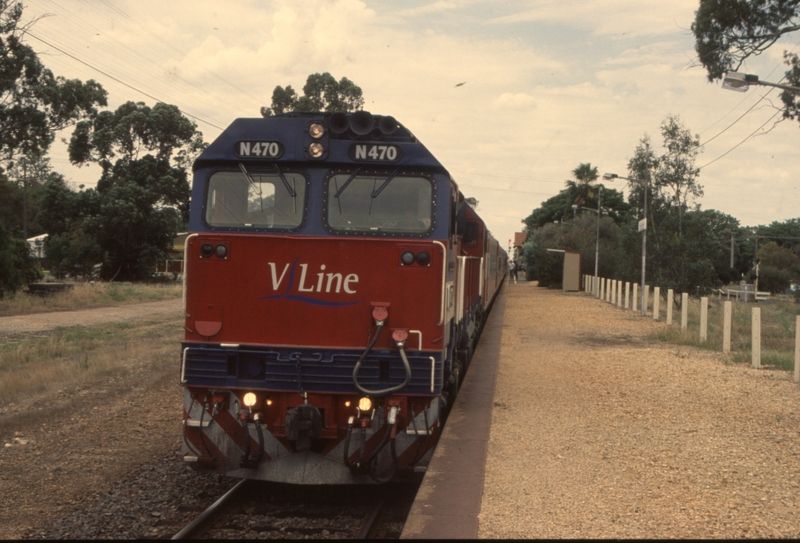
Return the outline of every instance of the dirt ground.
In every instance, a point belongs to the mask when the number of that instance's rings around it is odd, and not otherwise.
[[[786,371],[752,369],[746,364],[732,364],[720,353],[651,342],[646,337],[664,325],[584,295],[541,289],[531,283],[507,284],[503,333],[479,527],[480,538],[800,538],[800,390]]]
[[[9,406],[0,415],[0,539],[20,538],[31,527],[44,523],[73,509],[88,497],[107,488],[111,482],[121,479],[143,464],[161,459],[179,448],[182,393],[178,383],[179,336],[173,348],[148,359],[131,359],[124,376],[110,378],[99,386],[77,385],[65,388],[24,406],[31,415],[29,425],[20,427],[20,406]],[[79,311],[46,313],[0,318],[0,342],[32,334],[40,335],[58,326],[87,325],[106,322],[162,319],[166,322],[181,322],[181,299]],[[36,414],[40,411],[47,412],[47,417]]]

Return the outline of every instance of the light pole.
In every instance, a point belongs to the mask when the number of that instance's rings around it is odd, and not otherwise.
[[[598,190],[598,206],[597,210],[589,208],[580,208],[582,209],[586,209],[597,213],[596,245],[595,252],[594,280],[593,291],[594,297],[598,297],[598,281],[599,247],[600,222],[601,210],[602,212],[601,204],[602,186],[600,186]],[[572,205],[573,211],[580,207],[576,205]]]
[[[602,176],[605,180],[622,179],[632,182],[641,184],[644,189],[644,198],[643,219],[639,223],[639,230],[643,232],[642,243],[641,285],[641,316],[646,316],[646,312],[645,301],[646,303],[645,288],[646,258],[647,217],[647,182],[632,178],[625,177],[612,173],[606,173]]]
[[[734,72],[728,72],[723,79],[722,88],[739,92],[746,92],[750,85],[757,85],[774,87],[796,94],[800,94],[800,88],[788,85],[778,84],[765,81],[761,81],[757,75]]]

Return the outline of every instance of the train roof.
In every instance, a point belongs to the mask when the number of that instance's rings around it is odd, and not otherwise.
[[[406,128],[391,116],[376,115],[363,111],[350,113],[330,112],[292,113],[263,118],[240,118],[233,121],[202,153],[194,163],[194,170],[233,161],[245,163],[258,162],[278,162],[340,164],[360,164],[391,167],[421,167],[445,170],[443,166],[423,144]]]

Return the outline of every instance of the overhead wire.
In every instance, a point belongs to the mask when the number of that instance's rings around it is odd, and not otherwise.
[[[26,34],[31,37],[55,49],[76,61],[87,66],[109,78],[133,90],[158,102],[164,102],[164,101],[115,77],[67,52],[52,44],[40,38],[28,31]],[[211,122],[187,112],[182,109],[182,113],[187,116],[198,121],[223,131],[223,128]]]
[[[153,57],[174,57],[158,44],[170,45],[162,39],[155,40],[145,37],[140,40],[156,51],[156,55],[145,56],[139,49],[133,48],[74,14],[67,8],[50,0],[39,0],[53,6],[58,15],[60,25],[47,27],[47,44],[73,59],[77,59],[85,65],[137,90],[142,88],[142,82],[147,80],[150,93],[170,97],[177,94],[180,98],[169,100],[174,103],[184,101],[188,95],[193,98],[192,102],[205,104],[205,110],[220,112],[230,108],[230,116],[240,116],[239,112],[232,109],[230,104],[242,104],[237,100],[220,102],[213,94],[173,73],[167,78],[153,78],[153,70],[147,70],[146,66],[151,65],[163,71],[163,66],[153,60]],[[86,35],[87,31],[108,40],[111,47],[92,47],[88,60],[85,51],[75,51],[76,35]],[[89,3],[79,0],[100,15],[108,17],[111,22],[125,28],[125,31],[141,38],[141,32],[129,28],[125,21],[120,25],[117,17],[110,17],[98,9],[96,3]],[[247,96],[247,102],[251,102],[260,108],[261,101],[232,84],[228,85]],[[103,3],[128,20],[142,27],[140,23],[108,2]],[[226,123],[217,119],[210,119],[206,116],[195,115],[215,127]],[[220,80],[219,76],[208,70],[200,69],[203,79],[208,80],[207,73]],[[114,74],[115,67],[125,69],[125,75]],[[183,59],[186,55],[178,49],[170,46],[173,51],[178,51]],[[131,73],[138,84],[130,83]],[[46,16],[45,10],[40,2],[39,9]],[[95,66],[103,66],[102,71]]]

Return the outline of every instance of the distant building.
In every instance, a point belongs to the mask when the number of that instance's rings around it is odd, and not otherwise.
[[[30,249],[30,256],[36,258],[40,260],[44,258],[44,249],[43,249],[45,241],[49,234],[44,234],[27,239]]]
[[[167,251],[167,259],[156,263],[156,273],[163,273],[182,274],[184,267],[184,251],[185,241],[189,233],[185,232],[177,234],[173,240],[173,244],[171,249]]]
[[[522,260],[523,252],[522,247],[527,237],[527,233],[523,232],[518,232],[514,234],[514,239],[513,246],[512,250],[513,252],[511,256],[513,260],[517,260],[518,261]]]

